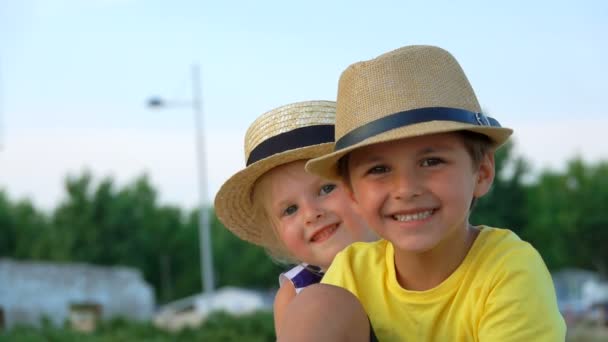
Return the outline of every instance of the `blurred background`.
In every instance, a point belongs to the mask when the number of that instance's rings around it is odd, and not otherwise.
[[[511,228],[538,249],[553,274],[560,306],[568,324],[571,341],[607,340],[608,283],[608,144],[604,136],[608,123],[604,104],[608,74],[608,2],[584,0],[488,3],[481,1],[449,2],[374,1],[232,2],[113,0],[0,0],[0,340],[72,339],[179,340],[273,340],[271,305],[279,274],[286,266],[273,264],[261,249],[243,243],[225,230],[213,215],[212,200],[221,183],[244,165],[243,138],[248,125],[263,112],[288,103],[313,99],[335,100],[338,76],[348,65],[409,44],[431,44],[445,48],[458,59],[469,78],[485,111],[515,131],[511,144],[501,150],[497,160],[498,178],[490,195],[480,201],[471,222]]]

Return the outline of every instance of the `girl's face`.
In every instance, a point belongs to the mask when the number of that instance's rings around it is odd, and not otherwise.
[[[264,187],[266,196],[264,206],[268,215],[273,222],[278,235],[287,248],[298,260],[327,269],[337,253],[352,243],[358,241],[372,241],[375,237],[360,217],[354,202],[348,195],[342,184],[326,180],[306,172],[304,168],[305,161],[297,161],[279,166],[266,173],[257,185]]]

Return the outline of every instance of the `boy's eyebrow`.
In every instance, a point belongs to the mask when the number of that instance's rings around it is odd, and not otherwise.
[[[443,152],[447,152],[452,151],[456,148],[452,144],[438,143],[423,146],[419,150],[415,151],[413,155],[417,156],[421,156],[434,153]],[[364,165],[376,163],[383,162],[383,158],[377,155],[368,153],[364,155],[357,158],[357,165]]]
[[[438,145],[433,145],[424,147],[420,149],[417,153],[418,155],[422,155],[426,154],[439,152],[446,151],[450,151],[454,149],[455,148],[451,145],[445,144],[436,144]]]
[[[366,154],[366,155],[359,157],[357,161],[357,165],[366,164],[376,163],[382,161],[382,158],[375,155]]]

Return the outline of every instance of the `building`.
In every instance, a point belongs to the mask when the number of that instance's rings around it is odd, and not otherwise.
[[[2,258],[0,262],[0,315],[3,319],[4,328],[20,324],[38,325],[43,317],[60,326],[71,317],[79,314],[83,308],[90,308],[103,319],[118,317],[136,320],[150,320],[155,308],[154,292],[152,287],[146,283],[138,270],[126,267],[108,267],[77,263],[59,263],[32,261],[19,261]]]

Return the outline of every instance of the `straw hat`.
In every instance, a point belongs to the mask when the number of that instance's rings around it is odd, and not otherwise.
[[[246,132],[244,144],[246,167],[229,178],[221,187],[215,198],[215,208],[218,218],[229,230],[242,239],[276,252],[279,244],[272,230],[271,223],[267,221],[259,205],[256,206],[252,199],[252,192],[256,182],[263,174],[277,166],[298,160],[309,159],[331,152],[334,139],[335,101],[308,101],[286,105],[267,112],[254,121]]]
[[[360,62],[350,65],[342,74],[339,81],[337,103],[335,132],[336,140],[334,152],[307,162],[306,170],[330,179],[338,179],[337,161],[348,153],[362,146],[404,138],[451,131],[466,130],[484,134],[491,139],[495,148],[503,144],[512,133],[511,129],[501,127],[497,121],[482,114],[477,98],[462,69],[453,56],[441,48],[430,46],[406,46],[382,55],[372,60]]]

